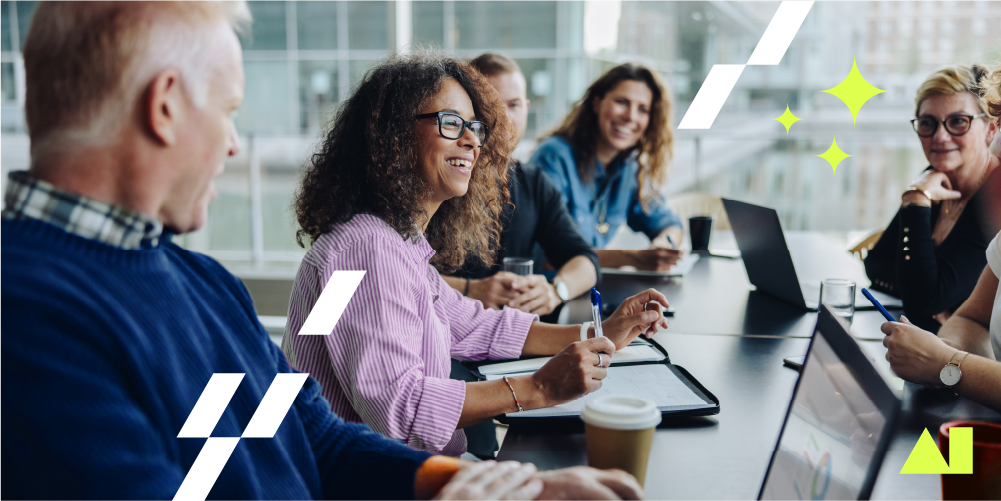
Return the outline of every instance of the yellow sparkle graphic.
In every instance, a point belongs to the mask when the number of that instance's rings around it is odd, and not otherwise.
[[[779,122],[784,125],[788,135],[791,126],[796,122],[801,120],[792,113],[789,108],[788,103],[785,111],[781,116],[773,119],[774,120]]]
[[[840,162],[849,157],[854,156],[844,153],[838,146],[835,138],[832,142],[831,146],[823,154],[815,155],[827,161],[832,167],[832,171],[836,174],[836,168]]]
[[[842,82],[835,87],[822,91],[820,91],[834,95],[844,102],[848,107],[853,117],[853,124],[855,123],[859,111],[867,100],[880,93],[887,92],[872,85],[862,77],[857,67],[855,60],[853,58],[853,64],[849,73]]]

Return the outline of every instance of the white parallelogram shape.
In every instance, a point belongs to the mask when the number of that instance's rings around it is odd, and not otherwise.
[[[309,374],[295,373],[278,373],[260,403],[242,435],[243,438],[273,438],[307,378]]]
[[[778,65],[812,6],[814,1],[783,1],[776,12],[748,61],[747,65]],[[729,95],[745,65],[727,65],[715,64],[711,69],[706,79],[679,125],[677,129],[709,129]]]
[[[176,501],[185,500],[204,501],[239,441],[241,437],[208,437],[173,499]],[[223,403],[229,403],[227,398]]]
[[[306,320],[297,334],[302,335],[329,335],[333,329],[356,290],[365,274],[365,271],[334,271],[320,295]]]
[[[245,373],[217,373],[213,374],[178,434],[178,438],[205,438],[209,437],[241,382],[244,377]]]
[[[814,1],[782,1],[747,63],[749,65],[778,65],[813,5]]]
[[[712,67],[703,84],[678,127],[680,129],[709,129],[726,100],[745,66],[746,65],[727,65],[717,64]]]

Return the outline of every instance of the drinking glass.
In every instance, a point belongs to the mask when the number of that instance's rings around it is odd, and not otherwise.
[[[503,260],[503,271],[514,273],[515,275],[527,276],[532,274],[534,265],[534,261],[528,258],[512,257],[505,257]]]
[[[846,328],[850,327],[852,322],[855,308],[855,296],[856,284],[854,281],[843,279],[826,279],[821,282],[820,295],[820,304],[827,306],[830,311],[845,324]]]

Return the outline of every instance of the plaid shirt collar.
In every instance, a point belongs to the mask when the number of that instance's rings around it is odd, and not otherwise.
[[[36,220],[51,224],[69,233],[124,249],[149,249],[157,246],[163,230],[162,223],[155,218],[118,206],[107,204],[62,190],[49,183],[36,179],[27,171],[17,171],[9,173],[1,219]]]

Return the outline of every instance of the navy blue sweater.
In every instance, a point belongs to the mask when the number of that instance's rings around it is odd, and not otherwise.
[[[247,373],[211,435],[215,437],[240,436],[277,373],[293,371],[257,321],[252,302],[242,283],[211,258],[179,248],[165,235],[158,247],[146,250],[125,250],[75,236],[43,222],[4,220],[2,227],[0,317],[2,364],[2,481],[4,498],[111,498],[172,499],[206,439],[176,437],[212,373]],[[415,471],[428,456],[370,431],[367,426],[347,423],[332,414],[316,380],[308,378],[274,438],[242,438],[209,494],[210,498],[265,499],[302,498],[413,498]]]

